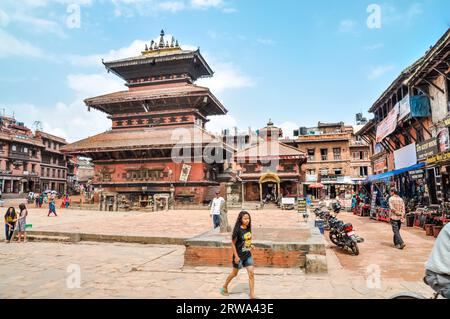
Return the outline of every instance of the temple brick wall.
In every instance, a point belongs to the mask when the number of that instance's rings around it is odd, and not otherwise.
[[[291,268],[304,268],[306,261],[306,256],[307,252],[302,250],[296,250],[292,251],[284,250],[279,250],[256,248],[252,253],[256,268],[257,267],[268,267]],[[187,246],[185,254],[185,266],[218,266],[231,267],[232,251],[230,247],[213,247]]]

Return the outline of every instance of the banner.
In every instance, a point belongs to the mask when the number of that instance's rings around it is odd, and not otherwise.
[[[397,121],[399,110],[399,105],[397,104],[388,114],[386,118],[377,126],[376,141],[376,143],[380,143],[382,141],[388,136],[394,132],[397,126]]]
[[[407,95],[398,103],[399,105],[399,114],[398,121],[400,121],[410,114],[410,99],[409,95]]]
[[[188,180],[189,175],[191,170],[191,166],[184,164],[183,165],[182,170],[180,176],[180,181],[183,182],[187,182]]]

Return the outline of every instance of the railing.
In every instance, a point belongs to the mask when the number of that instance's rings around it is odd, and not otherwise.
[[[19,152],[15,151],[11,151],[10,153],[10,157],[16,159],[22,159],[27,160],[31,158],[31,155],[27,153]]]

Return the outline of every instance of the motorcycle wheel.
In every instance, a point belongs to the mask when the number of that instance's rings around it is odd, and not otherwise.
[[[336,245],[337,246],[339,246],[339,241],[336,234],[334,232],[330,232],[329,237],[332,243]]]
[[[358,237],[357,242],[360,243],[364,243],[364,238]]]
[[[359,249],[356,242],[352,242],[350,246],[351,252],[352,250],[353,255],[358,256],[359,254]]]

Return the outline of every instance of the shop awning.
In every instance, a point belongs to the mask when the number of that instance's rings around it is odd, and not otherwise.
[[[370,176],[368,177],[367,182],[371,182],[375,181],[389,178],[407,172],[421,169],[426,166],[426,164],[422,162],[409,167],[404,168],[384,173],[376,175]]]

